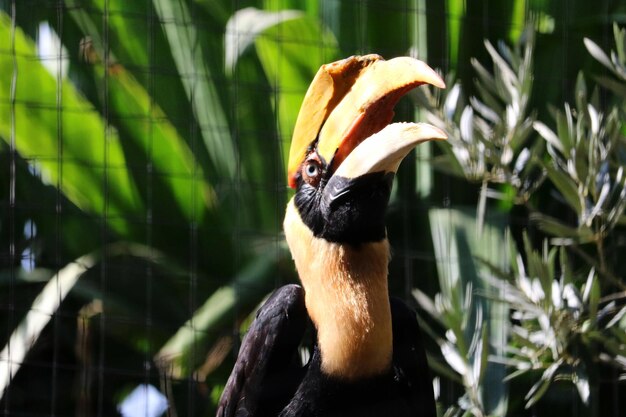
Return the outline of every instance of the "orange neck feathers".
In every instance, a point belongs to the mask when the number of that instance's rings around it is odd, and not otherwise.
[[[303,223],[292,201],[288,206],[284,226],[287,240],[306,294],[305,300],[308,312],[318,331],[318,340],[322,361],[322,370],[327,374],[346,379],[356,379],[381,374],[391,367],[392,344],[391,317],[387,282],[389,255],[389,246],[387,240],[354,246],[333,243],[314,236],[310,229]]]

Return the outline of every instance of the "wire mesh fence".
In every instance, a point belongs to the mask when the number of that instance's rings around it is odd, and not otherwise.
[[[415,306],[424,331],[441,415],[547,415],[554,410],[573,416],[622,416],[626,355],[624,292],[624,205],[626,201],[624,119],[626,88],[623,19],[626,6],[619,1],[514,1],[510,2],[327,0],[208,1],[200,0],[0,0],[0,395],[0,414],[7,416],[79,415],[170,416],[211,415],[235,360],[238,345],[260,302],[275,288],[298,280],[282,234],[283,211],[292,193],[286,185],[286,165],[292,131],[305,91],[320,65],[355,54],[378,53],[386,58],[408,55],[422,59],[447,78],[445,92],[422,87],[396,107],[396,120],[424,120],[443,128],[451,138],[441,147],[425,145],[404,161],[395,181],[386,224],[394,255],[390,267],[390,292]]]

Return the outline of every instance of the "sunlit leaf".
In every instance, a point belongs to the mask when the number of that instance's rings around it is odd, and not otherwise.
[[[481,382],[488,368],[489,347],[488,328],[484,325],[481,330],[478,331],[481,336],[477,344],[474,352],[474,356],[472,368],[473,375],[474,381]]]
[[[218,78],[212,72],[200,43],[199,34],[195,25],[189,24],[193,19],[184,0],[153,0],[154,6],[169,44],[181,80],[183,84],[189,101],[192,105],[193,113],[198,123],[205,146],[212,164],[220,177],[230,180],[235,178],[236,172],[237,153],[233,142],[230,136],[229,124],[216,85]]]
[[[467,375],[469,371],[467,363],[451,343],[447,342],[443,342],[441,345],[441,350],[444,357],[450,366],[458,373],[463,376]]]
[[[563,153],[566,152],[561,141],[557,135],[542,122],[536,121],[533,125],[534,129],[551,145]]]
[[[598,45],[589,38],[584,38],[584,44],[587,49],[592,56],[608,69],[613,70],[613,66],[610,59]]]
[[[115,118],[115,122],[127,132],[142,152],[146,165],[151,165],[151,175],[156,176],[155,182],[163,182],[168,187],[175,202],[188,221],[201,222],[207,210],[215,208],[215,193],[212,188],[205,180],[202,168],[197,163],[187,145],[164,115],[159,107],[152,103],[150,97],[140,84],[123,68],[120,67],[109,73],[109,98]],[[153,204],[167,204],[167,202],[153,201]],[[164,193],[158,193],[156,198],[168,195]],[[144,161],[134,161],[138,164]]]
[[[525,406],[527,409],[533,406],[536,402],[540,400],[544,394],[545,394],[552,383],[553,377],[556,372],[561,365],[561,361],[557,361],[549,366],[544,372],[539,380],[534,384],[526,395],[525,398],[527,401]]]
[[[310,82],[321,65],[339,59],[339,50],[335,38],[317,22],[307,17],[302,17],[284,21],[269,28],[256,38],[255,43],[257,53],[269,82],[275,92],[274,108],[278,118],[279,133],[282,147],[283,162],[286,166],[288,160],[289,144],[293,128],[303,99]]]
[[[439,313],[436,307],[434,302],[423,292],[417,288],[413,288],[412,294],[419,306],[423,309],[433,318],[440,321]]]
[[[192,107],[189,103],[180,77],[175,76],[176,67],[167,45],[164,32],[158,26],[151,23],[155,15],[152,2],[117,0],[66,0],[69,15],[81,30],[83,37],[80,41],[83,48],[82,55],[78,57],[79,62],[73,62],[76,69],[82,69],[86,67],[84,60],[101,62],[107,60],[106,65],[121,65],[139,82],[150,95],[152,101],[164,112],[171,123],[179,129],[179,134],[184,136],[187,132],[183,130],[190,125],[189,114]],[[203,164],[207,162],[206,151],[195,145],[195,156]],[[182,137],[188,141],[189,146],[193,146],[194,138]],[[109,50],[105,51],[103,38],[105,34]],[[96,88],[100,88],[105,83],[97,80]],[[65,41],[71,43],[78,40],[69,38]],[[89,51],[89,44],[93,45],[93,51]],[[149,70],[157,67],[159,71]],[[89,53],[96,56],[88,57]],[[146,19],[147,15],[153,18]]]
[[[267,29],[284,21],[298,18],[303,16],[302,12],[294,10],[283,10],[276,12],[271,12],[251,7],[247,7],[236,12],[231,16],[226,25],[225,42],[225,68],[227,73],[232,74],[235,66],[240,55],[249,47],[254,44],[257,38]]]
[[[552,182],[567,202],[577,215],[581,216],[584,209],[576,184],[569,175],[549,164],[544,164],[544,168],[547,172],[548,177]]]
[[[55,80],[38,60],[35,46],[18,27],[13,38],[15,54],[0,54],[0,119],[10,122],[0,124],[0,136],[9,144],[13,144],[22,157],[43,171],[44,181],[57,187],[79,208],[110,220],[111,227],[123,234],[130,233],[129,217],[143,216],[143,206],[132,178],[116,131],[106,124],[95,109],[74,87],[68,80]],[[9,17],[0,11],[0,39],[11,39],[11,25]],[[15,90],[11,87],[15,81]]]
[[[21,366],[27,354],[37,341],[44,328],[55,315],[59,307],[80,277],[86,270],[94,265],[98,257],[94,254],[89,254],[77,259],[73,262],[60,269],[44,287],[32,304],[26,316],[12,333],[7,343],[0,352],[0,393],[4,393],[9,384]]]
[[[597,279],[591,280],[591,290],[589,296],[589,316],[596,319],[601,295],[601,291],[599,283]],[[595,271],[591,270],[590,275],[594,274],[595,276]]]
[[[585,371],[580,367],[576,370],[575,379],[575,384],[581,399],[584,404],[589,404],[590,394],[590,386],[588,377]]]

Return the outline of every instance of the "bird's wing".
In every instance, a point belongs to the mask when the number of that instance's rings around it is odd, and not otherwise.
[[[413,404],[421,411],[420,416],[436,417],[436,409],[432,383],[421,333],[415,312],[402,301],[392,297],[391,302],[393,341],[393,363],[397,381],[410,392],[406,393]]]
[[[304,300],[304,291],[299,285],[286,285],[276,290],[259,311],[243,341],[233,370],[227,382],[218,406],[217,417],[254,416],[257,410],[271,408],[276,410],[275,415],[284,406],[294,393],[301,378],[301,366],[298,355],[298,349],[308,321]]]

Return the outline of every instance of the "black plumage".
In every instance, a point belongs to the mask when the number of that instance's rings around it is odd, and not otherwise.
[[[432,417],[436,416],[430,377],[418,323],[414,312],[399,299],[391,298],[393,342],[393,365],[388,373],[359,381],[346,381],[323,374],[320,368],[320,351],[315,344],[309,363],[301,365],[298,348],[307,327],[310,323],[306,312],[303,289],[297,285],[288,285],[277,289],[259,311],[255,320],[243,340],[236,365],[227,383],[218,408],[217,417],[242,417],[246,416],[265,417],[341,417],[359,416]]]
[[[304,301],[304,292],[299,285],[287,285],[276,290],[258,312],[248,332],[242,342],[236,363],[224,389],[218,408],[217,417],[276,416],[292,397],[298,387],[304,373],[299,357],[298,350],[307,325],[308,318]]]

